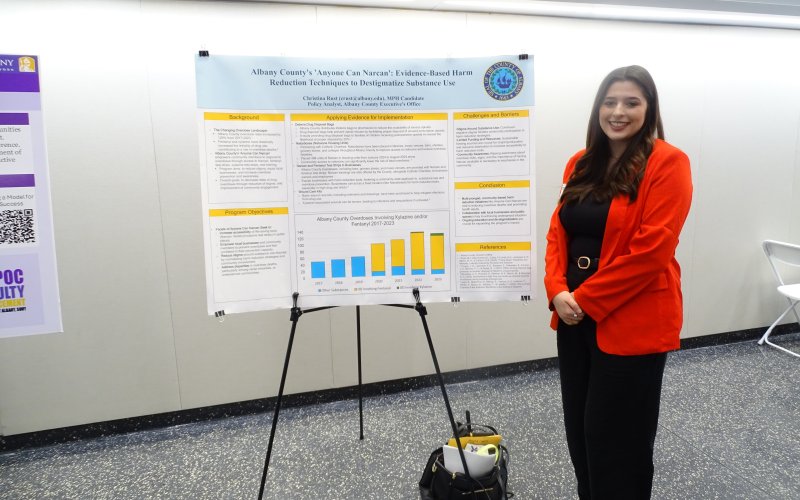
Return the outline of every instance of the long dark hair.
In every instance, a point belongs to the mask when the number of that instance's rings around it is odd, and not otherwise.
[[[615,69],[608,74],[599,86],[591,113],[588,126],[585,153],[577,162],[574,171],[565,188],[561,198],[563,202],[579,202],[589,197],[596,201],[607,201],[619,194],[627,194],[631,200],[635,201],[648,157],[652,151],[656,137],[663,140],[664,136],[656,86],[649,72],[643,67],[634,65]],[[608,138],[601,128],[599,121],[599,112],[611,85],[621,81],[630,81],[638,86],[646,99],[647,107],[643,126],[630,141],[625,151],[616,163],[610,163],[611,153]]]

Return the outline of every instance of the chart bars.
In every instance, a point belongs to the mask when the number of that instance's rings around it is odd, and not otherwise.
[[[371,276],[382,277],[386,275],[385,254],[385,243],[373,243],[371,246]]]
[[[325,268],[325,261],[311,261],[311,275],[312,279],[323,279],[326,277]]]
[[[342,278],[346,277],[345,264],[345,259],[332,259],[331,262],[331,278]]]
[[[445,256],[444,233],[431,233],[430,238],[431,266],[431,274],[437,275],[445,273]]]
[[[351,269],[352,277],[366,277],[366,260],[364,256],[356,256],[351,258]]]
[[[389,239],[389,268],[391,276],[420,276],[428,274],[435,275],[442,275],[446,273],[446,256],[445,234],[441,232],[428,233],[428,245],[426,249],[426,233],[422,231],[413,231],[408,233],[408,238]],[[369,243],[369,254],[342,256],[320,260],[312,260],[310,264],[311,278],[315,280],[330,278],[336,279],[373,277],[378,278],[387,276],[387,244],[381,242]]]
[[[401,239],[393,239],[391,242],[391,271],[393,276],[398,276],[405,275],[405,240]]]
[[[411,232],[410,236],[411,238],[411,275],[425,275],[425,257],[424,232]]]

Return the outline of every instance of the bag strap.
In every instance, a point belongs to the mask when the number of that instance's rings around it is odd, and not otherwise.
[[[433,480],[433,468],[437,462],[438,456],[442,454],[442,448],[438,448],[432,452],[429,458],[422,476],[419,483],[420,487],[430,488]]]
[[[478,433],[482,428],[484,432],[488,430],[492,434],[499,434],[496,428],[492,426],[484,424],[480,424],[472,423],[464,424],[460,422],[456,422],[459,434],[458,437],[463,437],[473,435],[484,435],[482,434],[476,434],[476,429]]]
[[[471,414],[469,410],[465,410],[466,419],[465,423],[457,422],[458,434],[453,437],[461,437],[477,435],[483,435],[476,433],[481,431],[473,432],[473,428],[482,429],[485,433],[487,429],[492,434],[499,434],[496,428],[483,424],[476,424],[471,421]]]
[[[507,481],[507,477],[508,465],[510,458],[508,451],[506,447],[502,445],[498,445],[498,453],[501,453],[500,461],[504,460],[506,469],[506,478],[502,477],[502,469],[500,472],[500,476],[498,480],[500,485],[501,494],[500,498],[504,500],[508,500]]]

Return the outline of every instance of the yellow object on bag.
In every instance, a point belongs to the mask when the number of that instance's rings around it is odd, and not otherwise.
[[[498,456],[498,450],[497,446],[492,444],[481,446],[476,453],[479,455],[493,455]]]
[[[500,451],[497,446],[492,444],[489,444],[482,447],[477,453],[479,455],[493,455],[495,464],[497,464],[499,460],[500,455]]]
[[[502,436],[498,434],[492,435],[468,436],[463,436],[459,438],[462,448],[468,444],[483,445],[491,444],[498,445],[502,439]],[[447,444],[454,447],[456,446],[455,438],[450,438]]]

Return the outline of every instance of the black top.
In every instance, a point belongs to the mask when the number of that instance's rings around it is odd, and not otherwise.
[[[597,259],[599,258],[610,205],[610,201],[600,202],[587,199],[581,202],[564,204],[559,213],[560,222],[569,236],[569,247],[568,251],[569,261],[567,272],[567,284],[570,291],[576,289],[580,284],[597,270]],[[579,269],[578,264],[578,257],[587,257],[591,259],[589,269]],[[586,259],[582,259],[581,266],[585,268]]]

